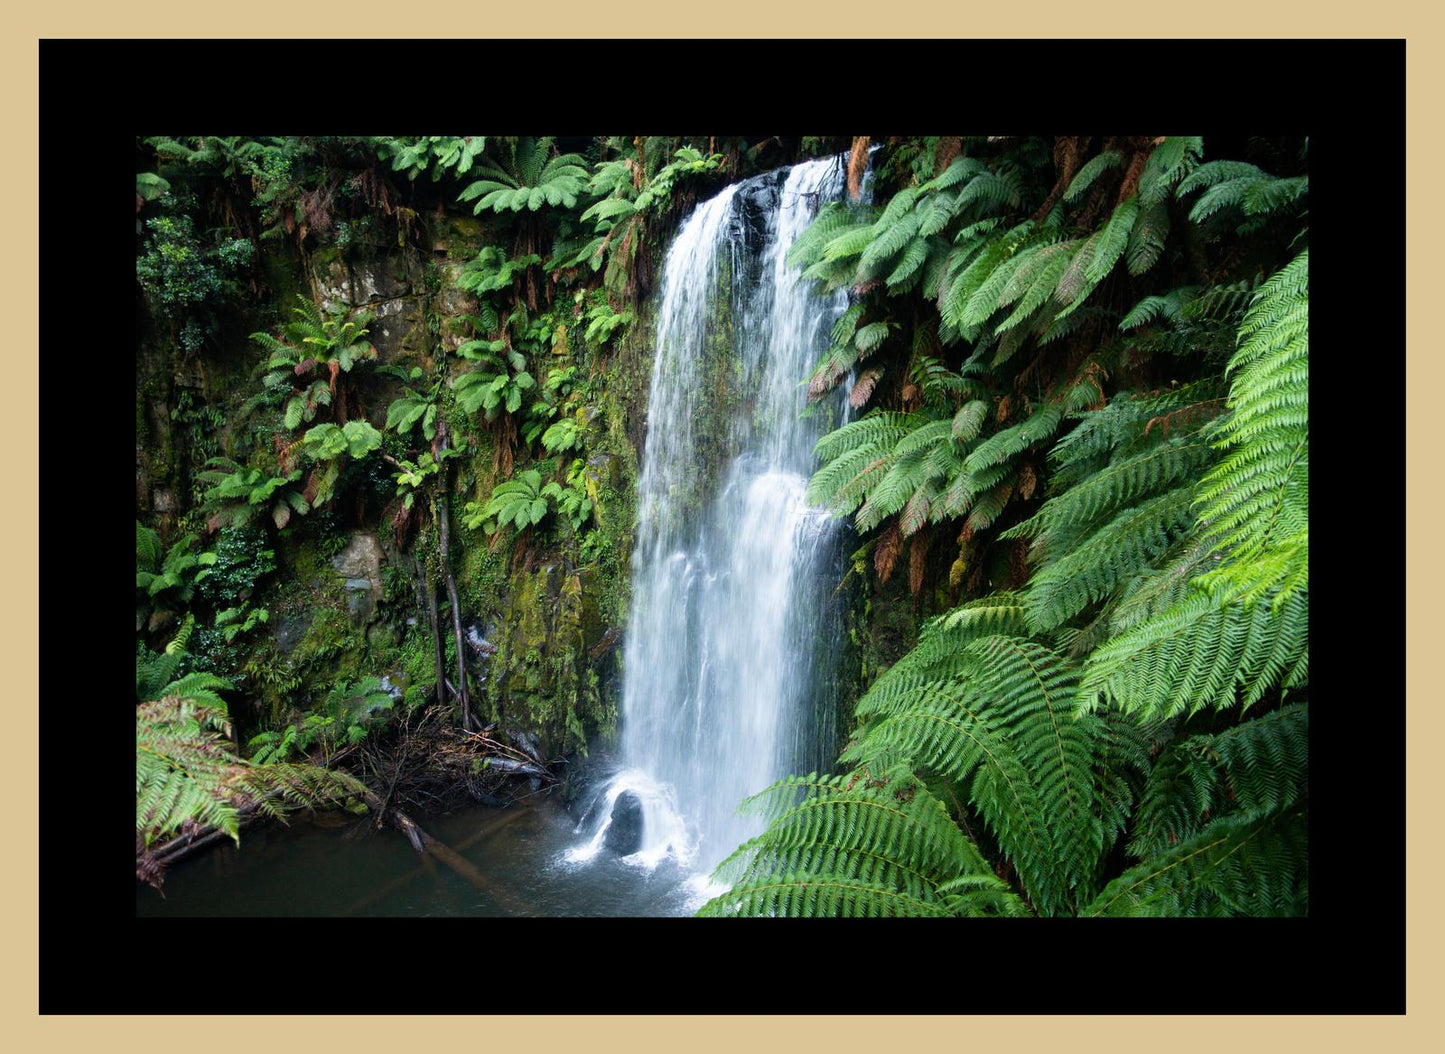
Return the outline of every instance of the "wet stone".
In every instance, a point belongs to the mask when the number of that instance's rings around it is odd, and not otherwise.
[[[612,810],[611,821],[604,836],[604,843],[606,847],[622,855],[629,855],[638,851],[642,846],[643,813],[641,799],[629,790],[618,795]]]

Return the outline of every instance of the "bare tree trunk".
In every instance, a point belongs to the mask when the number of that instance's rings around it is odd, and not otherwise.
[[[450,559],[449,499],[451,470],[448,466],[443,468],[440,491],[435,512],[435,519],[438,527],[439,551],[444,579],[451,608],[451,618],[455,642],[458,683],[457,687],[462,709],[462,726],[469,731],[473,726],[465,666],[465,639],[461,623],[460,606]],[[449,439],[444,419],[438,416],[439,451],[449,449]],[[438,677],[442,675],[439,664]]]

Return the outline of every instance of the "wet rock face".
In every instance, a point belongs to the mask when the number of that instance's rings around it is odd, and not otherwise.
[[[375,534],[359,533],[353,536],[346,549],[332,558],[331,563],[333,570],[344,579],[347,592],[349,613],[355,624],[362,625],[371,620],[382,600],[384,591],[380,568],[385,555]]]
[[[277,620],[275,624],[274,639],[277,652],[283,655],[288,654],[298,646],[303,639],[312,622],[312,617],[309,613],[285,616]]]
[[[643,814],[641,799],[631,791],[626,791],[618,796],[614,804],[610,823],[604,836],[604,845],[624,856],[634,853],[641,849],[643,830]]]
[[[420,296],[415,288],[415,276],[409,273],[404,258],[385,254],[348,260],[336,246],[318,249],[312,261],[312,273],[324,308],[365,310],[372,315],[367,338],[377,349],[380,362],[392,362],[404,357],[409,348],[414,349],[416,330],[425,318]]]

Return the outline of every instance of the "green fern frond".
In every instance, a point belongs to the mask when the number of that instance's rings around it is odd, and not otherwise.
[[[1026,596],[1030,628],[1038,634],[1055,628],[1091,604],[1109,597],[1122,583],[1146,569],[1192,526],[1193,487],[1187,483],[1121,512],[1097,530],[1073,543],[1056,556],[1045,548],[1046,559],[1030,581]]]
[[[1145,296],[1119,323],[1119,330],[1128,331],[1153,322],[1170,323],[1178,320],[1184,307],[1199,296],[1201,286],[1182,286],[1171,290],[1166,294]]]
[[[1167,201],[1162,199],[1143,207],[1129,236],[1126,251],[1126,264],[1129,274],[1137,277],[1152,268],[1162,255],[1170,229],[1169,211]]]
[[[1033,518],[1015,529],[1016,536],[1041,538],[1040,548],[1047,544],[1049,536],[1089,524],[1111,511],[1124,508],[1145,497],[1184,480],[1211,458],[1211,448],[1195,435],[1173,436],[1143,452],[1113,462],[1045,503]]]
[[[1199,491],[1199,516],[1206,525],[1205,537],[1212,549],[1226,555],[1235,568],[1259,561],[1262,572],[1270,571],[1279,553],[1287,550],[1298,571],[1293,574],[1270,573],[1267,577],[1285,585],[1285,595],[1307,586],[1308,542],[1308,256],[1307,249],[1261,287],[1239,330],[1240,346],[1227,368],[1234,374],[1228,402],[1231,412],[1220,428],[1220,446],[1230,453],[1204,478]]]
[[[765,833],[743,845],[717,868],[716,877],[736,882],[729,891],[702,908],[700,915],[822,916],[827,917],[1022,914],[1022,904],[989,869],[976,848],[953,823],[942,803],[904,771],[873,781],[864,773],[832,777],[789,777],[744,804],[773,816]]]
[[[1099,241],[1094,247],[1085,271],[1085,278],[1091,283],[1097,284],[1107,276],[1127,247],[1129,238],[1139,214],[1139,200],[1136,194],[1129,197],[1115,208],[1106,224],[1099,233]]]
[[[1080,168],[1063,195],[1064,202],[1071,203],[1081,197],[1097,179],[1101,175],[1107,170],[1120,167],[1123,160],[1122,153],[1111,150],[1102,152],[1089,160]]]
[[[1168,745],[1151,770],[1135,816],[1134,835],[1127,849],[1136,858],[1151,857],[1199,834],[1211,818],[1241,811],[1260,815],[1282,811],[1304,800],[1308,792],[1308,710],[1305,703],[1293,703],[1216,735],[1197,735]]]
[[[1026,221],[1000,234],[996,234],[972,255],[967,264],[950,282],[940,301],[940,309],[945,325],[961,331],[969,325],[965,320],[975,310],[982,310],[986,303],[996,304],[997,290],[993,293],[993,300],[981,295],[983,286],[998,268],[1026,243],[1035,230],[1032,221]],[[1008,279],[1005,274],[999,284]],[[976,298],[978,307],[973,309]]]
[[[1166,202],[1176,184],[1195,168],[1203,148],[1202,140],[1198,137],[1171,136],[1152,151],[1140,176],[1139,195],[1141,205],[1146,209]]]
[[[1078,672],[1057,654],[1030,641],[992,635],[967,644],[962,655],[949,660],[955,671],[948,677],[918,677],[915,671],[880,679],[859,703],[860,736],[839,759],[845,763],[861,763],[873,769],[904,763],[922,767],[969,787],[969,797],[1025,880],[1030,899],[1044,915],[1068,911],[1077,894],[1086,897],[1104,846],[1104,827],[1095,810],[1094,766],[1099,727],[1095,719],[1076,720],[1068,711]]]
[[[159,569],[162,559],[162,549],[159,536],[154,530],[144,527],[137,520],[136,525],[136,556],[138,569],[145,569],[153,572]]]
[[[977,445],[965,460],[964,469],[970,472],[978,472],[988,467],[1000,465],[1031,447],[1051,437],[1057,430],[1063,419],[1063,413],[1059,404],[1045,403],[1028,418],[1018,424],[999,431]]]
[[[1108,884],[1080,913],[1087,916],[1199,917],[1204,916],[1301,916],[1308,913],[1308,821],[1304,810],[1292,810],[1260,817],[1247,814],[1216,819],[1198,835],[1144,861]]]
[[[1230,601],[1201,592],[1107,641],[1089,657],[1080,683],[1079,708],[1089,710],[1107,700],[1124,712],[1146,719],[1165,718],[1206,709],[1227,709],[1239,704],[1248,707],[1274,688],[1303,680],[1308,664],[1308,605],[1303,593],[1295,593],[1279,604]]]

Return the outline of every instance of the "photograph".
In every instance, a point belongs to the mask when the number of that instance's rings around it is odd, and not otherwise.
[[[1311,137],[1241,127],[1228,135],[1008,134],[744,135],[135,135],[136,916],[314,917],[1308,917],[1310,913],[1309,268]]]

